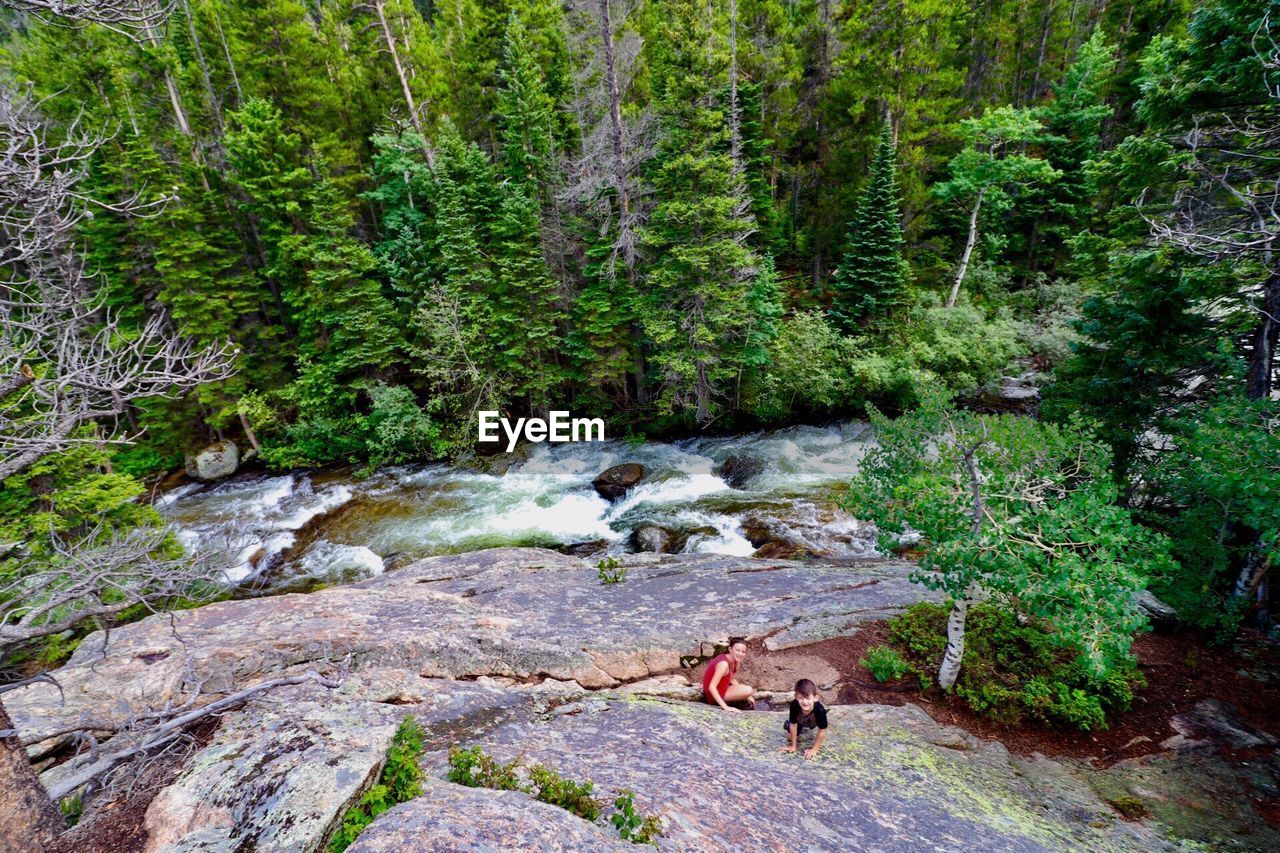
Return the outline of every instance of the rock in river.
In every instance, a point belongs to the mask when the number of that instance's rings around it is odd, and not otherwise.
[[[624,495],[630,489],[639,483],[646,475],[647,471],[643,466],[636,463],[623,463],[609,468],[597,476],[592,483],[597,493],[608,500],[616,500]]]
[[[233,441],[225,440],[210,445],[197,453],[186,458],[185,465],[188,475],[197,480],[207,482],[228,477],[235,473],[240,463],[240,454],[237,446]]]

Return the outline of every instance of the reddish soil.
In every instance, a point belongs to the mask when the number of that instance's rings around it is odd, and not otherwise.
[[[1092,733],[1064,728],[1003,724],[974,714],[960,701],[947,696],[935,687],[923,692],[913,677],[891,684],[878,683],[860,662],[868,647],[885,643],[889,632],[884,621],[862,627],[856,634],[774,652],[766,650],[761,639],[752,640],[738,679],[757,688],[772,691],[791,691],[797,678],[809,677],[823,686],[822,674],[838,671],[839,691],[826,690],[822,698],[830,704],[918,704],[940,723],[958,726],[985,740],[999,740],[1015,753],[1028,755],[1036,751],[1046,756],[1091,759],[1095,766],[1106,767],[1120,760],[1162,751],[1159,743],[1175,734],[1168,721],[1173,715],[1191,711],[1201,699],[1214,698],[1233,704],[1246,722],[1273,734],[1280,734],[1280,653],[1257,639],[1245,642],[1235,650],[1211,648],[1190,634],[1147,634],[1135,640],[1134,650],[1149,685],[1137,693],[1131,710],[1115,720],[1108,730]],[[1274,676],[1266,682],[1239,674],[1244,670],[1269,670]],[[698,685],[706,663],[685,672]]]

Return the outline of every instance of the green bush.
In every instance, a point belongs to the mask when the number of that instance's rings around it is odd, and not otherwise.
[[[523,784],[519,772],[522,763],[520,757],[504,764],[486,753],[480,746],[450,749],[448,781],[467,786],[526,792],[542,802],[562,808],[592,823],[600,822],[605,803],[594,796],[594,785],[590,781],[578,782],[563,776],[553,769],[537,763],[527,766],[529,784]],[[623,839],[635,843],[653,843],[662,832],[657,816],[641,816],[635,812],[633,791],[623,790],[614,801],[614,813],[608,818]]]
[[[625,788],[614,801],[615,812],[609,818],[622,840],[637,844],[657,844],[656,839],[663,833],[656,815],[642,816],[636,812],[634,805],[634,792]]]
[[[866,656],[858,662],[866,667],[877,681],[883,682],[900,679],[911,669],[908,664],[896,650],[886,646],[877,646],[868,648]]]
[[[908,351],[910,359],[915,366],[936,376],[945,387],[961,390],[982,384],[998,377],[1015,358],[1025,354],[1025,348],[1019,338],[1019,327],[1006,310],[989,314],[978,306],[966,304],[963,300],[950,309],[938,304],[924,304],[913,311]]]
[[[614,584],[624,582],[627,576],[627,568],[621,565],[620,561],[614,557],[607,557],[600,560],[597,564],[597,571],[598,577],[603,584]]]
[[[1033,723],[1060,723],[1087,731],[1107,728],[1107,716],[1130,707],[1134,689],[1146,683],[1133,663],[1114,669],[1105,677],[1093,676],[1080,661],[1078,653],[1036,619],[1022,624],[1014,612],[984,602],[969,608],[962,669],[952,692],[976,713],[1008,724]],[[922,689],[931,684],[945,651],[948,607],[922,602],[890,622],[890,642],[901,651],[910,670],[920,678]]]
[[[481,747],[475,746],[466,749],[456,748],[450,750],[449,757],[450,769],[447,776],[448,781],[470,787],[480,787],[498,790],[523,790],[516,769],[520,763],[517,759],[507,763],[501,763],[483,751]]]
[[[586,820],[594,823],[598,820],[603,808],[602,802],[592,796],[594,787],[590,781],[579,783],[564,777],[545,765],[534,765],[529,772],[534,791],[535,798],[541,801],[564,809]]]
[[[330,844],[330,850],[339,853],[352,844],[363,830],[379,815],[398,803],[405,802],[419,795],[421,772],[417,762],[423,751],[423,731],[412,717],[407,717],[402,723],[393,738],[384,766],[377,783],[364,793],[357,805],[348,810]]]

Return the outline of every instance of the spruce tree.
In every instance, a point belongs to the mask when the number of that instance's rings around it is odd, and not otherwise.
[[[662,43],[656,49],[655,66],[663,136],[650,178],[657,201],[641,240],[654,260],[645,277],[645,308],[642,322],[652,344],[654,362],[661,371],[660,407],[668,413],[691,413],[699,425],[709,424],[739,369],[734,358],[747,324],[746,298],[758,261],[746,242],[755,225],[745,212],[750,203],[729,151],[725,104],[713,97],[722,90],[727,59],[718,49],[703,6],[695,3],[674,2],[663,5]]]
[[[897,318],[909,300],[910,271],[903,257],[904,242],[896,174],[896,152],[890,124],[886,119],[882,130],[867,185],[860,198],[855,215],[849,226],[848,248],[833,280],[834,292],[831,315],[848,334],[869,326],[880,328]]]

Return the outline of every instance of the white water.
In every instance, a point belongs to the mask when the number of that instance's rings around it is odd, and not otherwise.
[[[340,580],[382,572],[385,562],[504,545],[565,545],[601,541],[612,554],[630,549],[631,532],[642,525],[658,525],[685,537],[684,551],[748,556],[756,550],[742,530],[744,519],[768,529],[776,538],[820,554],[857,557],[874,553],[874,537],[867,527],[833,506],[832,490],[849,482],[870,444],[867,425],[855,422],[831,427],[798,427],[741,436],[631,445],[621,442],[539,445],[501,476],[436,464],[386,468],[361,481],[330,474],[243,477],[207,487],[182,487],[160,498],[155,505],[176,524],[184,541],[203,550],[220,552],[230,582],[266,572],[274,579],[303,576]],[[603,470],[626,461],[646,466],[646,479],[613,504],[596,495],[589,482]],[[735,456],[762,462],[762,469],[739,489],[732,488],[717,474],[726,457]],[[315,524],[299,539],[302,529],[314,518]]]

